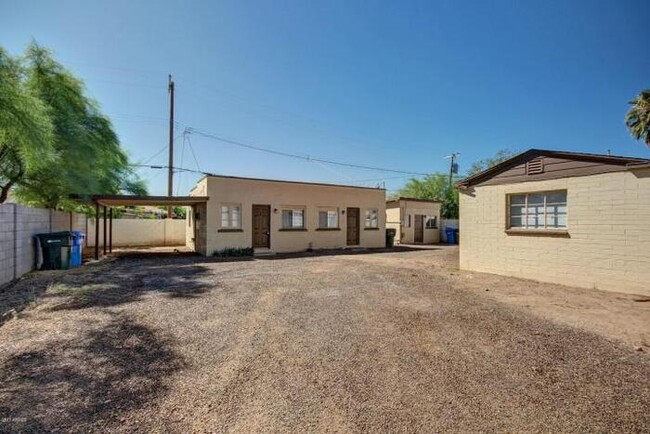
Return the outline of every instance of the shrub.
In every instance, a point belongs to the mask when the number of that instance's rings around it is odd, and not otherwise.
[[[215,251],[212,256],[219,257],[249,257],[254,255],[254,248],[223,248],[225,249]]]

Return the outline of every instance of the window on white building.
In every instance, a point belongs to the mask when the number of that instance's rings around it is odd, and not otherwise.
[[[508,220],[507,228],[518,229],[565,229],[567,226],[567,191],[562,191],[538,192],[532,193],[512,194],[508,195]]]
[[[282,209],[282,229],[293,229],[304,228],[304,209],[297,208],[293,209]]]
[[[221,227],[231,229],[237,229],[241,228],[241,206],[238,204],[222,204],[221,209]]]
[[[338,228],[338,209],[333,208],[331,209],[320,209],[318,213],[318,228]]]
[[[376,209],[368,209],[366,210],[365,219],[365,227],[368,228],[377,228],[378,226],[378,210]]]

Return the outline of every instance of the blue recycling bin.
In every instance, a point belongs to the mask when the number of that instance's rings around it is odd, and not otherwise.
[[[70,260],[70,267],[74,267],[81,266],[82,262],[83,246],[85,238],[85,234],[80,231],[72,231],[72,235],[73,237],[71,249]]]
[[[456,229],[447,227],[445,229],[446,239],[447,237],[447,243],[451,244],[455,244],[457,243],[456,236]]]

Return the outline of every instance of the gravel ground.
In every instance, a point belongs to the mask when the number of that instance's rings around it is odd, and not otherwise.
[[[43,272],[30,275],[3,294],[11,305],[20,293],[29,292],[37,301],[0,326],[0,431],[74,431],[265,432],[269,431],[400,432],[440,431],[563,432],[649,432],[650,424],[650,357],[643,341],[638,352],[630,344],[646,338],[649,303],[635,302],[632,296],[586,291],[502,277],[457,271],[456,249],[439,249],[295,257],[225,262],[190,256],[127,257],[67,272]],[[631,326],[624,332],[612,332],[613,327],[591,323],[580,311],[594,309],[612,318],[623,315],[623,304],[630,304]],[[570,309],[569,294],[579,299]],[[624,318],[600,321],[627,323]],[[526,289],[534,295],[524,303]],[[552,313],[553,299],[560,313]]]

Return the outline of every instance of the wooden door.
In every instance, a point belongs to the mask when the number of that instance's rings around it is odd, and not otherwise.
[[[263,247],[270,248],[270,205],[253,205],[252,210],[252,244],[253,248]]]
[[[415,215],[414,218],[415,218],[414,227],[414,242],[417,243],[423,243],[424,237],[424,215]]]
[[[347,245],[360,245],[360,208],[347,208],[346,212],[347,218]]]

